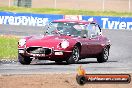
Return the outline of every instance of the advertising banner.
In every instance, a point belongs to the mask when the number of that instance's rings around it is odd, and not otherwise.
[[[51,20],[64,19],[62,18],[66,19],[79,20],[96,21],[99,24],[101,28],[106,29],[127,29],[132,30],[132,17],[118,17],[102,16],[90,16],[74,15],[59,15],[45,14],[41,14],[25,13],[21,13],[5,12],[0,12],[0,24],[18,25],[34,26],[43,26],[47,24],[47,23],[53,21]]]
[[[107,29],[131,29],[132,31],[132,17],[115,17],[101,16],[82,16],[82,19],[85,20],[92,20],[90,19],[96,20],[96,22],[102,27],[100,28]]]
[[[63,15],[59,15],[45,14],[38,14],[24,13],[19,13],[5,12],[0,12],[0,24],[4,24],[15,25],[19,25],[34,26],[46,26],[44,25],[53,20],[59,19],[62,19],[63,17]]]

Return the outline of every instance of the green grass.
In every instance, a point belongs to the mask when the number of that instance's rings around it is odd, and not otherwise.
[[[57,14],[72,15],[82,15],[97,16],[119,16],[128,17],[132,17],[132,12],[128,13],[130,12],[121,12],[107,11],[102,12],[104,11],[95,11],[81,10],[75,10],[61,9],[47,8],[31,8],[17,7],[0,7],[0,11],[6,11],[13,12],[17,12],[32,13],[39,13],[43,14],[41,13],[50,14]]]
[[[0,36],[0,59],[17,59],[17,44],[18,38],[13,36]]]

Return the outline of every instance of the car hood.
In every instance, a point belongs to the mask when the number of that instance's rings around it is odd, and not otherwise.
[[[67,39],[68,40],[74,38],[72,36],[62,35],[44,35],[46,36],[42,35],[40,36],[34,36],[27,40],[26,43],[26,47],[36,46],[49,47],[55,47],[62,42],[62,41]]]

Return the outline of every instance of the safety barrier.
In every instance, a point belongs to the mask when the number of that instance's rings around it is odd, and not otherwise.
[[[39,14],[25,13],[21,13],[5,12],[0,12],[0,24],[18,25],[34,26],[43,26],[52,21],[52,20],[63,19],[63,18],[68,19],[75,19],[82,20],[95,21],[99,24],[101,28],[106,29],[127,29],[132,30],[132,17],[119,17],[103,16],[90,16],[74,15],[57,15],[53,14],[55,15],[51,14]]]

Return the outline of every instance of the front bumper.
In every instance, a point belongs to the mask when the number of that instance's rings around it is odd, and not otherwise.
[[[18,53],[24,56],[31,57],[39,58],[44,59],[54,59],[58,58],[56,59],[60,58],[64,59],[70,57],[70,56],[72,52],[73,51],[63,50],[54,50],[52,49],[51,53],[47,55],[45,54],[35,54],[27,52],[27,51],[28,50],[24,49],[19,48],[18,51]]]

